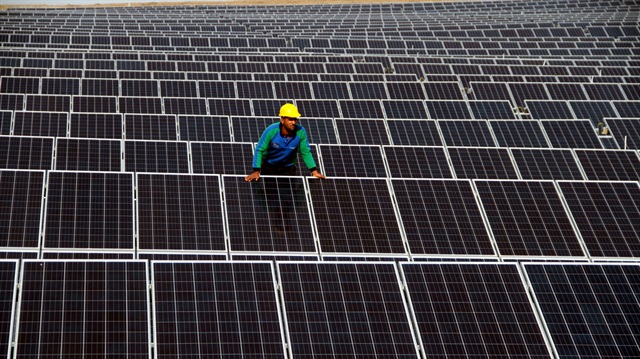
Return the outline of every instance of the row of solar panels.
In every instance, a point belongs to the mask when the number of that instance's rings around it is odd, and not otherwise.
[[[521,145],[547,140],[543,136],[524,133],[536,124],[503,123],[504,127],[497,135],[504,141],[517,142],[520,146],[507,147],[372,145],[347,145],[329,144],[311,145],[316,162],[321,170],[333,177],[356,177],[364,175],[374,178],[422,178],[591,180],[640,181],[640,162],[637,151],[590,148],[550,148],[545,141],[534,148]],[[129,172],[216,174],[242,175],[251,172],[254,143],[242,142],[225,142],[126,140],[13,136],[0,136],[0,168],[11,169]],[[474,129],[468,124],[457,126],[442,127],[447,131],[468,131]],[[457,140],[456,136],[471,136],[467,133],[448,133],[450,141]],[[309,174],[301,161],[298,175]],[[482,138],[472,142],[482,142],[487,139]]]
[[[35,95],[102,96],[130,97],[231,98],[244,99],[349,100],[445,100],[507,100],[514,106],[523,106],[526,100],[607,101],[640,101],[640,84],[561,82],[534,82],[498,81],[482,82],[487,76],[472,76],[462,78],[464,86],[458,81],[406,81],[408,76],[387,77],[399,81],[376,81],[375,76],[366,81],[342,81],[338,78],[325,78],[321,81],[287,81],[283,80],[259,81],[224,81],[165,79],[102,79],[62,77],[32,77],[4,76],[0,77],[0,94],[16,94]],[[513,79],[508,76],[499,80]]]
[[[118,252],[135,258],[140,253],[175,254],[293,256],[342,256],[349,258],[381,257],[402,259],[453,256],[466,259],[539,260],[635,259],[639,258],[640,188],[638,181],[574,181],[434,179],[332,178],[324,181],[305,177],[263,177],[257,183],[246,183],[243,176],[113,172],[28,171],[0,170],[0,183],[3,193],[1,230],[7,235],[3,245],[4,252]]]
[[[312,51],[322,54],[351,55],[378,55],[393,56],[400,55],[457,56],[502,56],[525,57],[574,57],[580,59],[594,56],[617,58],[621,60],[634,60],[639,52],[637,48],[620,47],[602,48],[581,48],[577,45],[567,49],[561,48],[520,48],[516,45],[508,48],[492,48],[495,46],[490,44],[490,48],[473,48],[469,49],[459,48],[449,48],[419,49],[408,47],[388,49],[330,48],[307,48],[303,49],[284,47],[254,48],[250,47],[242,48],[235,47],[221,48],[199,48],[191,47],[177,48],[169,46],[152,46],[148,47],[99,45],[66,45],[52,44],[32,46],[26,43],[12,43],[8,45],[15,48],[36,48],[77,50],[82,49],[105,51],[156,51],[165,52],[169,51],[210,52],[222,53],[226,52],[240,54],[248,52],[259,51],[263,53],[279,53],[283,54],[300,51]]]
[[[11,58],[28,59],[26,64],[37,59],[117,60],[138,61],[164,61],[210,63],[225,62],[294,63],[302,63],[306,62],[319,63],[382,63],[386,66],[393,64],[428,64],[437,65],[441,64],[498,65],[518,65],[548,67],[566,66],[570,67],[640,67],[640,61],[632,60],[597,58],[581,60],[577,59],[571,59],[501,58],[445,57],[417,57],[395,56],[388,57],[374,56],[343,56],[314,54],[301,52],[282,55],[255,52],[250,54],[200,53],[170,52],[127,52],[65,51],[49,51],[36,49],[29,51],[9,48],[0,52],[2,61],[7,61],[6,66],[17,67],[30,67],[21,62]],[[70,68],[80,68],[91,69],[96,67],[97,62],[89,61],[88,65],[81,67],[73,66]],[[112,69],[123,69],[117,66]]]
[[[379,82],[383,83],[396,82],[424,82],[426,87],[435,85],[431,83],[456,82],[462,85],[461,91],[471,86],[471,82],[531,83],[535,86],[546,83],[564,83],[607,84],[605,87],[617,84],[633,84],[631,88],[635,87],[639,82],[639,77],[622,75],[606,75],[606,73],[621,74],[634,71],[634,69],[618,68],[613,67],[605,68],[586,68],[574,69],[575,72],[600,72],[604,75],[548,75],[464,74],[460,75],[452,74],[432,74],[420,76],[408,73],[392,73],[388,74],[372,73],[282,73],[260,72],[194,72],[172,71],[129,71],[31,68],[0,68],[0,77],[27,77],[89,80],[89,82],[98,83],[98,79],[115,80],[147,80],[202,81],[223,81],[288,82],[295,83],[304,82],[308,83],[321,82]],[[613,89],[612,97],[620,93],[620,89]],[[618,97],[612,98],[608,96],[602,99],[625,98],[623,94]],[[555,72],[561,67],[555,67],[548,72]],[[636,92],[632,89],[623,92]],[[84,81],[80,86],[86,88]],[[529,69],[520,69],[525,73]],[[498,68],[496,72],[503,71]]]
[[[232,38],[241,37],[256,38],[289,34],[303,37],[315,35],[321,37],[326,37],[325,41],[308,39],[308,46],[325,43],[338,48],[347,41],[338,37],[361,37],[360,42],[352,42],[359,47],[368,40],[379,45],[370,47],[381,47],[385,40],[420,40],[449,38],[462,41],[474,38],[482,41],[501,40],[532,42],[560,42],[579,38],[583,41],[632,41],[640,36],[640,29],[636,26],[613,26],[559,27],[555,24],[550,24],[546,27],[518,28],[516,26],[506,29],[448,30],[438,30],[414,24],[410,22],[406,25],[381,22],[363,22],[326,24],[326,20],[309,19],[300,25],[264,24],[247,22],[243,25],[218,25],[214,24],[192,25],[144,24],[118,25],[111,22],[107,25],[76,25],[65,23],[39,24],[11,24],[11,18],[0,27],[0,33],[4,37],[3,42],[19,42],[29,40],[35,43],[51,43],[113,45],[129,45],[124,36],[148,36],[155,40],[156,45],[169,45],[168,41],[157,43],[161,37],[172,37],[173,46],[201,46],[223,47],[216,38]],[[113,41],[109,36],[115,36],[117,41]],[[155,42],[147,40],[147,45]],[[207,45],[212,38],[213,44]]]
[[[409,120],[430,119],[439,120],[466,119],[470,120],[519,119],[551,120],[558,119],[590,119],[594,128],[606,118],[638,118],[640,111],[640,101],[546,100],[533,100],[523,99],[523,105],[516,109],[508,100],[339,100],[324,99],[326,100],[296,100],[295,103],[305,118],[365,119],[404,119]],[[5,121],[11,121],[14,111],[18,129],[29,123],[67,122],[69,115],[76,113],[146,114],[232,116],[276,116],[282,104],[293,101],[269,99],[205,98],[141,97],[38,95],[0,94],[0,103],[7,113],[3,114]],[[19,133],[14,134],[35,135],[31,133]]]
[[[235,356],[269,358],[337,356],[349,357],[440,358],[463,356],[502,358],[548,358],[568,356],[584,357],[605,349],[611,357],[635,357],[640,355],[635,339],[634,322],[618,320],[637,308],[636,296],[640,269],[634,264],[527,263],[522,265],[485,263],[390,263],[244,262],[80,261],[27,261],[5,261],[0,263],[0,289],[5,300],[0,327],[0,351],[10,357],[68,356],[80,352],[85,356],[103,356],[137,358],[163,358],[217,356]]]
[[[200,72],[223,73],[247,73],[292,74],[382,74],[391,70],[395,73],[420,75],[435,74],[470,75],[568,76],[572,75],[593,76],[613,75],[623,77],[640,75],[640,67],[636,61],[620,61],[605,63],[599,61],[576,65],[570,63],[524,64],[496,64],[491,61],[472,63],[442,63],[420,64],[401,60],[397,62],[382,58],[366,61],[341,57],[337,57],[330,61],[326,58],[322,59],[301,57],[305,60],[296,62],[295,56],[288,60],[286,56],[274,61],[273,57],[253,56],[249,62],[246,56],[233,59],[206,61],[192,61],[189,56],[184,60],[170,60],[104,59],[42,58],[44,54],[30,53],[35,57],[0,57],[0,66],[4,68],[19,69],[26,73],[28,69],[67,70],[128,71],[173,72],[196,73]],[[83,53],[76,53],[81,57]],[[116,73],[111,77],[117,77]]]

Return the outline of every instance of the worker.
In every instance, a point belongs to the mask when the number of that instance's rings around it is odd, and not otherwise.
[[[324,175],[318,171],[309,145],[306,131],[298,122],[301,115],[295,105],[288,103],[282,106],[279,113],[280,119],[280,123],[275,123],[267,127],[260,138],[255,150],[252,164],[253,172],[245,177],[246,182],[258,181],[261,174],[266,175],[295,175],[297,155],[299,150],[303,161],[313,176],[317,178],[326,179]]]

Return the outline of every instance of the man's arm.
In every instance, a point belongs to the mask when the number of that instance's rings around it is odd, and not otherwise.
[[[318,170],[309,145],[307,136],[306,131],[298,131],[298,135],[300,136],[300,153],[303,161],[313,176],[317,178],[326,179],[326,176],[319,172]]]
[[[274,135],[274,131],[268,127],[263,133],[255,149],[252,164],[253,172],[245,177],[245,181],[249,182],[254,181],[258,181],[260,177],[260,170],[268,149],[270,143]]]

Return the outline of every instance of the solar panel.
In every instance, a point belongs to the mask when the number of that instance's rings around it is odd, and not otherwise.
[[[377,119],[384,119],[384,113],[381,106],[381,102],[377,100],[340,100],[338,101],[343,118]]]
[[[164,113],[169,114],[199,115],[208,115],[207,102],[205,99],[191,98],[163,98],[164,109]]]
[[[33,137],[11,136],[0,136],[0,168],[17,169],[48,170],[52,168],[53,152],[53,138],[47,137]]]
[[[11,352],[10,345],[14,332],[14,328],[12,324],[13,315],[15,310],[15,306],[17,295],[17,278],[18,262],[6,260],[1,262],[0,263],[0,292],[2,293],[0,303],[0,353],[6,353],[7,357],[9,357]]]
[[[635,101],[640,100],[640,84],[618,84],[618,85],[622,90],[624,93],[627,100]]]
[[[569,104],[576,116],[576,118],[583,119],[590,119],[595,128],[605,117],[617,117],[615,110],[610,102],[596,101],[570,101]]]
[[[570,219],[562,204],[560,197],[552,181],[496,181],[476,180],[474,182],[483,208],[500,255],[504,256],[559,257],[584,257],[583,251]]]
[[[0,83],[0,93],[5,94],[38,94],[40,91],[40,79],[35,77],[2,77]]]
[[[278,122],[277,118],[271,116],[267,117],[245,117],[233,116],[231,119],[231,125],[234,141],[235,142],[242,142],[257,143],[266,128],[267,127],[272,124]]]
[[[225,142],[231,141],[231,136],[229,120],[227,116],[218,116],[178,115],[179,131],[179,138],[183,141],[205,141],[210,142],[214,141]]]
[[[335,119],[336,128],[340,138],[340,143],[344,144],[381,145],[391,144],[389,138],[384,120],[370,119]]]
[[[44,241],[43,248],[50,249],[132,250],[134,235],[133,195],[133,183],[132,174],[128,173],[66,172],[50,171],[48,177]]]
[[[612,135],[617,142],[620,148],[627,149],[640,149],[640,119],[628,118],[606,118],[604,121],[610,129]]]
[[[326,175],[334,177],[388,177],[384,165],[383,155],[380,146],[354,145],[327,145],[321,144],[318,147],[323,166]]]
[[[424,100],[427,98],[421,83],[417,82],[387,82],[386,86],[390,99],[407,100]]]
[[[457,101],[453,100],[449,101],[445,101],[427,100],[425,103],[431,119],[472,119],[473,117],[468,106],[466,101]]]
[[[433,100],[463,100],[464,98],[463,92],[460,86],[457,82],[424,82],[423,85],[428,99]]]
[[[599,141],[590,120],[542,120],[541,124],[551,143],[552,147],[557,148],[603,148]]]
[[[636,265],[613,264],[524,264],[525,271],[531,285],[550,336],[558,355],[576,357],[597,356],[633,357],[640,355],[637,343],[638,330],[632,320],[628,322],[629,315],[638,311],[637,288],[640,267]]]
[[[122,97],[122,96],[118,98],[119,102],[119,112],[125,114],[163,114],[162,98],[158,97]],[[83,110],[82,112],[93,112],[91,111]],[[102,108],[99,112],[105,112]]]
[[[156,337],[158,358],[173,358],[179,353],[183,356],[219,355],[242,356],[266,358],[283,358],[285,349],[277,297],[274,287],[275,282],[272,265],[267,262],[255,263],[248,262],[178,263],[153,262],[152,270],[154,289],[155,320],[158,326]]]
[[[427,119],[428,117],[423,101],[417,100],[382,100],[382,102],[386,118],[391,119]]]
[[[383,150],[389,167],[390,177],[397,178],[452,178],[453,175],[449,166],[446,153],[442,147],[393,146],[383,146]]]
[[[256,81],[236,81],[236,87],[239,98],[247,98],[254,99],[258,98],[267,99],[274,99],[275,97],[274,90],[271,82],[263,81],[264,82]]]
[[[73,112],[84,113],[110,113],[110,114],[118,112],[118,98],[114,96],[113,97],[103,96],[73,96],[72,99]]]
[[[518,175],[512,162],[509,156],[507,148],[484,148],[462,147],[448,147],[447,149],[456,178],[483,179],[517,179]]]
[[[489,235],[469,181],[457,180],[421,180],[393,179],[391,182],[398,205],[402,226],[406,234],[408,245],[412,256],[427,255],[461,255],[466,256],[495,254]]]
[[[255,252],[259,251],[263,254],[274,253],[312,253],[317,251],[315,246],[308,201],[306,201],[303,177],[262,176],[258,182],[246,183],[244,177],[223,176],[224,198],[228,223],[231,252]]]
[[[312,117],[323,118],[336,118],[341,117],[339,106],[336,100],[296,100],[295,103],[299,110],[302,115],[306,118]]]
[[[66,137],[67,131],[68,113],[48,112],[21,112],[17,111],[14,115],[14,124],[13,135],[20,136],[41,136]]]
[[[251,172],[251,165],[253,157],[253,145],[250,143],[215,143],[191,142],[191,155],[194,173],[223,174],[228,174],[241,175]]]
[[[139,174],[137,176],[138,245],[140,250],[181,251],[216,251],[221,252],[226,250],[221,190],[218,176],[175,175],[167,174]]]
[[[196,81],[190,81],[168,80],[161,80],[160,83],[160,96],[165,97],[198,97],[198,89]]]
[[[524,147],[547,148],[549,146],[539,121],[522,120],[506,121],[501,120],[488,121],[490,126],[500,147]]]
[[[394,214],[392,201],[387,182],[383,179],[343,178],[332,178],[325,181],[309,181],[309,187],[313,212],[315,217],[319,241],[322,254],[335,253],[351,254],[355,253],[383,255],[402,255],[406,253],[398,224]]]
[[[211,115],[220,116],[251,116],[251,105],[250,100],[246,99],[231,99],[217,98],[213,98],[208,100],[210,113]]]
[[[520,174],[523,179],[548,180],[580,180],[584,178],[581,169],[573,155],[570,149],[513,148],[511,152]]]
[[[390,137],[393,145],[435,146],[442,146],[443,144],[435,121],[427,120],[387,120],[387,125],[389,129]]]
[[[618,84],[598,84],[584,83],[583,87],[588,96],[589,99],[594,101],[605,100],[626,100],[625,96],[623,92]]]
[[[66,95],[80,95],[80,79],[64,78],[43,78],[41,82],[41,94]]]
[[[470,88],[472,92],[473,97],[478,100],[483,100],[506,101],[512,103],[513,101],[510,94],[509,89],[506,83],[492,82],[470,82]]]
[[[607,257],[623,258],[638,257],[638,244],[640,240],[638,201],[640,201],[640,189],[636,182],[607,182],[591,181],[587,182],[567,181],[560,181],[558,185],[565,199],[590,256],[598,258]],[[624,215],[619,214],[623,211]]]
[[[512,119],[516,118],[515,112],[511,105],[508,101],[469,101],[469,105],[474,118],[479,119]]]
[[[0,106],[3,110],[20,111],[24,110],[25,95],[19,94],[8,94],[0,93]]]
[[[492,147],[496,146],[490,130],[488,121],[480,120],[474,120],[466,121],[456,120],[450,121],[444,120],[440,120],[436,122],[439,126],[444,142],[448,146],[477,146]]]
[[[285,319],[289,326],[288,336],[291,355],[305,357],[320,356],[353,358],[370,356],[375,357],[418,358],[416,341],[405,309],[406,305],[403,299],[394,264],[374,263],[279,263],[279,271],[281,282]]]
[[[407,286],[409,299],[417,324],[417,329],[426,353],[431,357],[438,358],[460,357],[523,358],[548,358],[553,355],[546,341],[534,307],[516,265],[510,264],[486,264],[464,263],[422,264],[404,263],[400,265]]]
[[[525,102],[529,102],[532,100],[549,100],[550,98],[543,83],[533,83],[530,82],[526,83],[507,83],[513,97],[516,106],[525,107],[529,105]]]
[[[11,129],[13,117],[13,111],[0,111],[0,135],[10,135],[11,133]]]
[[[572,112],[568,102],[564,101],[533,101],[525,100],[525,106],[532,119],[542,120],[549,119],[572,119],[576,118]]]
[[[294,101],[288,100],[284,100],[262,99],[251,99],[252,107],[252,112],[254,116],[277,116],[281,107],[284,103],[291,103]]]
[[[85,171],[111,171],[120,172],[122,169],[122,161],[121,140],[116,140],[78,139],[56,138],[56,151],[55,170]]]
[[[285,99],[312,99],[313,97],[312,91],[309,82],[286,81],[280,81],[274,82],[275,96],[276,98]]]
[[[613,104],[619,116],[617,117],[626,118],[640,117],[640,101],[612,101]]]
[[[640,180],[640,160],[637,151],[627,150],[592,150],[574,149],[576,156],[586,175],[586,179],[591,180],[625,181],[625,180],[634,181]]]
[[[386,92],[386,88],[383,82],[349,82],[348,85],[350,90],[351,98],[354,99],[360,99],[364,100],[369,99],[385,99],[389,98]]]
[[[154,141],[128,140],[124,142],[124,151],[125,171],[130,172],[149,172],[172,173],[189,173],[189,164],[188,147],[186,142],[170,142]]]
[[[124,79],[121,79],[120,82],[121,92],[121,96],[132,97],[160,97],[159,84],[157,80]]]
[[[0,170],[0,190],[3,195],[0,198],[0,235],[3,239],[2,246],[5,249],[18,248],[22,250],[29,248],[33,249],[39,247],[41,213],[41,208],[43,200],[44,176],[44,171],[28,171]]]
[[[311,85],[315,99],[350,99],[349,90],[349,85],[345,82],[311,82]]]
[[[18,320],[20,324],[17,333],[15,352],[16,357],[52,355],[60,357],[85,356],[107,356],[137,358],[145,358],[150,356],[148,288],[146,261],[89,261],[40,261],[26,260],[22,267]]]
[[[56,112],[71,112],[71,97],[64,95],[27,95],[26,100],[26,110],[29,111]]]
[[[235,98],[236,96],[235,83],[232,81],[199,81],[198,86],[200,93],[200,97],[211,98]]]
[[[131,114],[126,114],[124,117],[124,128],[125,126],[124,138],[134,140],[177,140],[176,117],[175,115],[153,115]]]
[[[72,113],[70,121],[70,135],[71,137],[99,139],[121,139],[123,136],[122,114],[106,113],[99,114],[95,113]]]
[[[552,100],[587,100],[587,97],[581,85],[576,83],[548,83],[544,86],[546,86]]]

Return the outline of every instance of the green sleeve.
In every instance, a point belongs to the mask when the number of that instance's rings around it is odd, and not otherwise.
[[[317,166],[312,154],[308,140],[307,136],[306,131],[299,131],[298,134],[300,137],[300,153],[303,161],[309,170],[313,171],[317,169]]]

